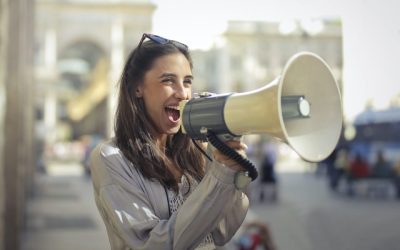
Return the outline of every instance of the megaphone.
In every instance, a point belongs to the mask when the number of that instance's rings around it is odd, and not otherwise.
[[[181,127],[182,131],[194,139],[205,139],[205,135],[209,130],[218,135],[230,135],[234,137],[251,134],[267,134],[289,145],[303,159],[310,162],[318,162],[329,156],[338,143],[342,127],[342,105],[340,91],[333,75],[327,63],[317,55],[309,52],[301,52],[291,57],[284,67],[282,74],[273,81],[263,87],[249,92],[221,94],[195,98],[181,103],[181,114],[182,122]]]

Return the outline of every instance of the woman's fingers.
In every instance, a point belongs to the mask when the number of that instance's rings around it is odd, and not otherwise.
[[[230,168],[239,171],[239,170],[243,170],[245,169],[241,166],[235,161],[228,156],[220,152],[218,149],[214,148],[213,151],[214,159],[221,163]],[[239,141],[231,140],[232,141],[227,141],[225,142],[227,146],[228,146],[244,157],[246,157],[246,152],[244,151],[248,148],[247,145]]]

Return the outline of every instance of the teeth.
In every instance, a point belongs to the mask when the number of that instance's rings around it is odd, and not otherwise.
[[[180,110],[179,106],[167,106],[167,108],[172,109],[179,111]]]

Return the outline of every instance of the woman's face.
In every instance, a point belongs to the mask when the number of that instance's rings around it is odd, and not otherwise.
[[[181,120],[179,110],[179,102],[191,98],[191,90],[193,78],[189,62],[183,54],[178,53],[163,56],[155,60],[151,69],[146,72],[143,83],[136,89],[136,96],[143,98],[146,110],[154,125],[158,134],[173,134],[179,131]]]

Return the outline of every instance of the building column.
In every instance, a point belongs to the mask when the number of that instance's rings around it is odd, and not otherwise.
[[[1,186],[0,202],[2,215],[0,219],[0,250],[11,249],[19,249],[19,236],[25,221],[25,206],[27,185],[32,181],[31,171],[34,167],[33,156],[33,107],[32,103],[33,97],[32,66],[33,16],[33,4],[31,0],[1,0],[0,39],[0,52],[1,56],[0,71],[0,87],[2,91],[2,107],[0,119],[1,136],[0,157],[1,162],[0,166]]]
[[[45,141],[47,146],[55,143],[56,139],[57,113],[57,94],[56,90],[55,85],[57,81],[57,40],[56,31],[54,27],[48,27],[45,34],[45,47],[44,51],[43,80],[46,87],[45,99],[44,104],[44,123],[46,131],[47,131]]]
[[[8,0],[0,0],[0,213],[1,215],[5,214],[5,198],[6,194],[5,187],[5,175],[3,174],[5,171],[4,161],[5,141],[5,124],[6,102],[6,88],[5,84],[6,72],[6,62],[8,42],[7,38],[8,30],[8,9],[6,6]],[[5,240],[4,225],[4,216],[0,216],[0,250],[4,250],[4,245],[2,244]]]

